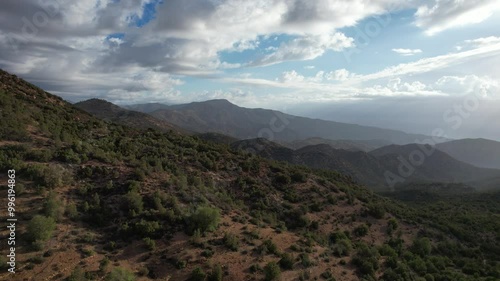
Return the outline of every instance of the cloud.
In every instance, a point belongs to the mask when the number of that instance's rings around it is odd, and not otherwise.
[[[451,0],[435,0],[430,4],[420,5],[415,14],[415,24],[425,30],[426,35],[434,35],[448,29],[482,22],[488,18],[500,9],[500,2],[497,0],[469,0],[465,1]]]
[[[468,95],[472,94],[484,98],[500,97],[500,85],[498,81],[486,76],[484,77],[480,77],[476,75],[465,75],[463,76],[444,76],[439,79],[434,83],[433,88],[440,91],[448,93],[452,93],[456,95]]]
[[[413,56],[413,55],[422,53],[422,50],[420,49],[409,49],[395,48],[397,49],[392,49],[392,51],[397,53],[403,56]]]
[[[337,51],[352,46],[352,40],[336,30],[343,27],[352,26],[366,17],[385,13],[396,0],[379,0],[367,2],[360,0],[320,0],[316,1],[294,0],[194,0],[190,1],[178,0],[161,1],[153,0],[95,0],[83,1],[69,0],[63,3],[59,1],[27,0],[20,3],[15,0],[3,0],[0,14],[0,67],[37,81],[49,89],[72,99],[76,96],[89,95],[100,89],[99,95],[105,95],[113,90],[112,97],[136,88],[128,77],[133,73],[166,73],[170,79],[178,80],[185,76],[212,77],[229,68],[238,68],[252,62],[233,63],[223,60],[221,54],[227,52],[257,51],[264,40],[271,40],[281,35],[288,39],[258,58],[251,58],[256,65],[268,65],[293,60],[307,60],[319,57],[328,51]],[[107,80],[111,75],[122,77],[123,81],[107,86]],[[177,84],[168,83],[173,93]],[[143,19],[144,15],[152,13],[154,17]],[[74,85],[70,86],[64,81],[71,81]],[[109,36],[114,34],[123,34],[117,37]]]
[[[467,40],[465,42],[466,45],[474,47],[483,47],[491,45],[499,44],[500,42],[500,37],[492,36],[488,37],[478,38],[475,39]]]
[[[500,98],[500,92],[497,72],[493,71],[491,67],[484,67],[488,65],[496,65],[500,58],[500,44],[490,38],[469,41],[475,43],[481,43],[488,42],[488,44],[480,44],[476,47],[468,50],[418,60],[389,67],[380,71],[366,74],[356,74],[344,69],[340,69],[328,72],[320,71],[311,76],[306,76],[294,70],[283,72],[281,76],[274,80],[251,78],[241,78],[231,79],[232,83],[293,90],[304,94],[312,101],[316,99],[324,100],[357,99],[404,96],[458,96],[472,94],[490,98]],[[464,71],[462,70],[472,70],[473,75],[443,75],[443,73]]]
[[[344,69],[340,69],[338,70],[332,71],[326,74],[325,75],[326,79],[328,80],[345,81],[352,77],[356,76],[348,71],[349,70]]]
[[[361,76],[355,77],[352,82],[357,83],[380,79],[406,75],[412,75],[426,73],[449,68],[453,66],[462,65],[473,60],[479,60],[487,58],[498,58],[500,54],[500,43],[490,44],[486,46],[482,46],[468,50],[450,53],[443,55],[421,59],[413,62],[401,64],[389,67],[377,72]]]
[[[346,48],[353,47],[354,45],[354,39],[346,36],[342,33],[337,32],[332,34],[327,34],[303,36],[281,44],[275,51],[249,64],[253,66],[262,66],[275,64],[287,61],[292,61],[311,60],[321,56],[327,51],[331,50],[334,51],[340,51]]]
[[[358,75],[342,69],[324,71],[312,62],[306,69],[316,68],[314,75],[306,76],[295,71],[289,71],[278,78],[258,79],[258,75],[238,77],[238,68],[273,65],[291,61],[306,61],[321,58],[325,53],[344,51],[354,47],[354,40],[341,32],[342,28],[356,26],[359,22],[372,16],[385,15],[403,8],[414,7],[415,1],[400,8],[397,0],[319,0],[315,1],[299,0],[170,0],[166,1],[148,0],[113,0],[65,1],[26,0],[21,3],[15,0],[3,0],[0,12],[0,66],[68,99],[75,100],[96,96],[122,102],[133,102],[192,99],[194,94],[180,92],[181,85],[191,77],[217,79],[222,83],[235,83],[238,89],[240,84],[258,87],[262,93],[268,88],[296,91],[285,97],[306,93],[321,100],[335,98],[351,98],[376,85],[389,89],[386,81],[402,76],[398,91],[416,92],[420,85],[402,77],[446,68],[474,59],[487,59],[499,54],[500,44],[495,37],[478,38],[464,43],[468,50],[395,66],[370,74]],[[454,15],[463,15],[468,8],[476,12],[494,6],[493,1],[487,0],[480,3],[473,0],[474,6],[461,1],[435,1],[425,10],[423,5],[415,15],[417,24],[426,30],[433,30],[437,27],[447,27]],[[144,15],[149,13],[153,4],[155,16],[149,21],[144,19]],[[449,14],[444,11],[444,4],[450,4],[454,12]],[[225,60],[229,57],[239,57],[238,61]],[[236,95],[237,91],[221,90]],[[234,72],[235,78],[227,77]],[[250,68],[241,71],[255,71]],[[203,97],[211,96],[198,93]]]

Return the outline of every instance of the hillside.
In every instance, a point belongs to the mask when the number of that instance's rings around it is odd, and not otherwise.
[[[500,169],[500,142],[484,139],[461,139],[438,144],[435,146],[440,150],[447,153],[455,158],[459,160],[479,167]]]
[[[165,121],[159,120],[147,114],[140,112],[125,109],[104,100],[98,99],[92,99],[80,102],[73,105],[101,119],[112,122],[139,129],[149,129],[147,128],[156,129],[165,132],[171,131],[182,132],[187,132],[187,131]]]
[[[425,136],[409,134],[399,131],[357,125],[295,116],[272,110],[243,108],[235,105],[226,100],[209,100],[209,101],[169,106],[171,107],[150,112],[151,115],[159,119],[167,121],[180,127],[196,132],[213,132],[228,135],[240,139],[250,139],[261,137],[280,142],[290,142],[312,138],[321,138],[335,140],[358,140],[379,141],[400,144],[412,143],[416,140],[423,140],[429,138]]]
[[[470,199],[470,203],[460,205],[466,211],[456,213],[455,203],[450,203],[440,212],[431,211],[441,206],[431,204],[419,209],[378,196],[339,173],[313,170],[268,160],[194,137],[152,130],[144,131],[103,121],[44,91],[0,69],[0,170],[9,171],[0,173],[0,181],[9,184],[16,195],[15,217],[19,219],[16,226],[16,274],[8,274],[5,254],[1,256],[0,280],[209,280],[403,280],[494,280],[500,278],[498,228],[498,195]],[[5,240],[11,233],[4,227],[0,234]],[[7,243],[1,243],[0,251],[7,254]],[[0,203],[7,207],[7,196],[3,196]]]

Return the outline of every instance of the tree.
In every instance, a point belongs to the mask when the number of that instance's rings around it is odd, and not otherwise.
[[[27,234],[28,240],[32,242],[39,241],[45,241],[51,238],[53,232],[56,227],[56,222],[52,217],[48,217],[37,215],[32,218],[27,227]]]

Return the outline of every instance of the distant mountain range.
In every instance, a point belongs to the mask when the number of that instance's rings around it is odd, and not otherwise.
[[[459,140],[456,140],[444,143],[437,144],[436,147],[440,150],[445,152],[457,159],[480,167],[500,169],[500,142],[484,139],[463,139]]]
[[[170,107],[170,105],[161,103],[147,103],[145,104],[140,104],[128,105],[122,106],[126,109],[137,111],[145,113],[150,113],[157,110],[166,109]]]
[[[293,149],[300,149],[300,148],[312,145],[325,144],[337,149],[342,149],[352,151],[363,151],[368,152],[377,148],[392,144],[391,142],[384,140],[333,140],[316,137],[303,140],[298,140],[290,142],[281,142],[282,145]]]
[[[166,106],[156,110],[150,111],[160,106],[156,104],[148,106],[142,105],[128,107],[146,112],[155,117],[191,131],[200,133],[213,132],[228,135],[239,139],[264,138],[279,142],[289,142],[300,141],[310,138],[320,138],[332,140],[348,140],[401,144],[407,144],[425,140],[428,136],[416,134],[410,134],[400,131],[316,119],[294,116],[273,110],[244,108],[233,104],[226,100],[211,100],[202,102],[195,102],[187,104]]]
[[[231,145],[233,149],[242,149],[267,158],[299,165],[303,165],[313,168],[335,170],[351,176],[361,183],[375,190],[385,190],[393,188],[403,188],[407,185],[413,185],[417,183],[465,183],[478,189],[495,188],[492,182],[496,183],[500,176],[500,170],[480,168],[460,161],[441,151],[425,146],[433,152],[427,156],[422,150],[421,146],[416,144],[386,146],[368,153],[361,151],[351,151],[340,149],[336,149],[326,144],[308,146],[295,150],[290,149],[264,139],[249,139],[235,142]],[[412,164],[416,159],[415,154],[426,156],[416,164]]]

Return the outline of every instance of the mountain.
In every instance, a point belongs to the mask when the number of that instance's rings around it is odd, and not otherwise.
[[[138,104],[128,105],[122,106],[125,108],[130,110],[137,111],[145,113],[149,113],[157,110],[170,108],[168,104],[158,103],[147,103],[145,104]]]
[[[474,194],[437,204],[424,202],[415,207],[377,195],[337,172],[319,171],[266,159],[183,134],[169,134],[153,129],[147,131],[104,121],[0,69],[0,169],[5,191],[15,195],[15,204],[3,215],[16,218],[15,229],[4,227],[0,232],[1,237],[15,237],[15,246],[2,243],[0,280],[271,280],[382,280],[497,280],[500,275],[500,242],[496,237],[500,224],[497,219],[500,194]],[[12,196],[0,196],[0,204],[12,206]]]
[[[101,99],[90,99],[75,104],[76,107],[81,109],[104,120],[140,129],[146,129],[151,128],[166,132],[170,131],[185,132],[187,131],[165,121],[157,119],[147,114],[140,112],[125,109]]]
[[[352,151],[361,151],[368,152],[375,149],[391,144],[392,143],[388,141],[378,140],[336,140],[326,139],[315,137],[302,140],[298,140],[290,142],[281,142],[281,144],[287,147],[294,149],[299,149],[303,147],[314,145],[323,144],[327,144],[336,149],[342,149]]]
[[[334,148],[327,144],[320,144],[303,147],[297,150],[293,150],[264,139],[239,140],[230,146],[234,149],[242,149],[263,157],[279,161],[285,161],[297,165],[304,165],[311,168],[333,170],[350,176],[359,182],[376,191],[382,191],[396,187],[400,188],[417,183],[466,183],[478,189],[500,189],[500,186],[494,186],[500,178],[500,170],[480,168],[457,160],[443,152],[435,149],[430,156],[426,156],[421,165],[411,165],[410,155],[422,152],[422,146],[415,144],[401,146],[397,145],[392,145],[380,148],[368,153],[361,151],[352,151]],[[392,181],[388,181],[389,172],[391,176]],[[410,174],[404,174],[408,170]]]
[[[456,182],[469,183],[486,180],[490,180],[494,178],[500,177],[500,170],[482,168],[460,161],[445,153],[428,145],[409,144],[407,145],[391,145],[371,151],[370,154],[376,157],[387,166],[392,174],[397,176],[399,180],[412,180],[432,182]]]
[[[500,169],[500,142],[484,139],[461,139],[437,144],[436,147],[440,150],[447,153],[457,159],[464,162],[472,164],[479,167]]]
[[[400,144],[414,143],[418,140],[424,140],[430,138],[423,135],[408,134],[400,131],[335,122],[289,115],[275,110],[243,108],[235,105],[226,100],[212,100],[192,103],[172,106],[149,113],[158,119],[165,120],[182,128],[196,132],[212,132],[224,134],[240,139],[249,139],[262,137],[279,142],[291,142],[311,138],[320,138],[336,140],[360,140],[365,141],[378,140],[391,143]]]

